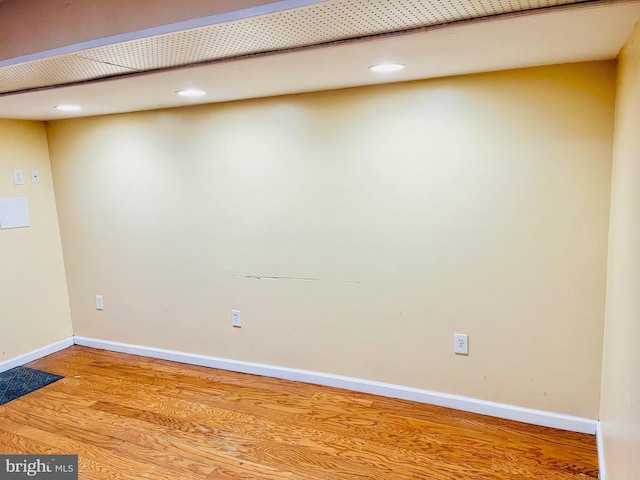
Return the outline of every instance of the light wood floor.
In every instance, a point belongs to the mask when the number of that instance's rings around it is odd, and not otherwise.
[[[0,453],[79,453],[81,479],[270,479],[329,480],[352,479],[394,480],[399,479],[504,479],[585,480],[598,477],[595,437],[513,422],[415,403],[318,386],[192,366],[74,346],[28,365],[65,376],[63,380],[0,407]]]

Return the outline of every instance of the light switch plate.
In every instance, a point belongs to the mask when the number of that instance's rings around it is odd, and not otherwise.
[[[232,310],[232,326],[238,328],[242,327],[241,312],[238,310]]]
[[[31,180],[33,184],[36,184],[40,182],[40,180],[39,171],[36,169],[32,170],[31,171]]]
[[[24,175],[22,170],[14,170],[13,173],[14,184],[17,185],[23,185],[24,183]]]

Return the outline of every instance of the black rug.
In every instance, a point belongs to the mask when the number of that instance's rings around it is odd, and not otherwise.
[[[2,405],[41,388],[63,378],[62,376],[21,366],[4,372],[0,373],[0,405]]]

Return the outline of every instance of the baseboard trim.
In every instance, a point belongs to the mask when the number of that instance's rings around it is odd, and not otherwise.
[[[599,480],[606,480],[606,468],[604,450],[604,440],[602,430],[602,423],[598,421],[596,428],[596,442],[598,455],[599,475]]]
[[[70,337],[60,341],[32,351],[14,358],[0,363],[0,373],[11,369],[15,367],[25,365],[25,364],[74,345],[74,337]]]
[[[161,359],[182,363],[303,382],[345,389],[451,408],[459,410],[537,425],[590,434],[595,434],[598,422],[591,419],[549,412],[443,393],[379,382],[331,374],[262,364],[194,354],[76,336],[74,340],[74,344],[100,349]]]

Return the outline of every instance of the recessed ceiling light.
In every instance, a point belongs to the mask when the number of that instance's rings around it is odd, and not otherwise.
[[[195,89],[184,89],[186,90],[182,90],[176,91],[177,94],[184,97],[197,97],[205,95],[205,92],[201,90]]]
[[[385,73],[399,71],[405,68],[405,65],[401,64],[389,63],[387,64],[382,64],[374,65],[369,67],[371,71],[379,73]]]
[[[59,105],[55,106],[55,109],[66,112],[80,111],[82,109],[80,106],[76,105],[70,105],[66,104],[68,105]]]

